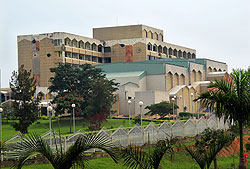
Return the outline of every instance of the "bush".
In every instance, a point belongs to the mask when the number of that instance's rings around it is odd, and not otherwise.
[[[188,117],[192,115],[190,112],[180,112],[179,115],[181,117]]]
[[[134,123],[136,124],[140,124],[141,123],[140,116],[140,115],[136,116],[134,119]]]
[[[49,117],[47,116],[40,116],[40,119],[43,120],[49,120]],[[57,117],[54,115],[52,115],[51,118],[53,120],[55,120]]]

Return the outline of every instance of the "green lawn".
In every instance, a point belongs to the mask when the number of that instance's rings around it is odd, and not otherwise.
[[[189,156],[184,153],[180,152],[182,153],[176,153],[174,161],[170,161],[168,156],[165,156],[164,159],[161,164],[162,168],[167,169],[199,169],[199,167]],[[97,169],[101,168],[106,169],[123,169],[126,167],[123,167],[121,163],[116,164],[108,157],[101,157],[103,158],[98,158],[92,159],[88,161],[88,167],[86,168]],[[218,165],[220,169],[230,169],[232,164],[233,164],[233,157],[227,157],[225,158],[219,158],[218,161]],[[22,168],[26,169],[30,169],[34,168],[39,169],[52,169],[51,165],[47,164],[42,164],[44,165],[28,165]],[[234,158],[236,166],[237,169],[238,159],[239,161],[238,156]],[[247,162],[248,166],[250,166],[250,162]],[[213,167],[213,162],[210,168],[212,169]]]
[[[35,132],[35,133],[39,135],[49,131],[49,121],[47,120],[40,120],[36,122],[28,128],[29,133]],[[126,119],[108,119],[108,121],[103,123],[102,126],[102,127],[106,127],[108,129],[115,129],[119,127],[121,125],[124,127],[129,127],[129,121]],[[5,121],[3,121],[3,140],[5,140],[20,132],[15,131],[11,124],[14,121],[9,121],[8,123]],[[60,126],[61,134],[64,135],[70,135],[70,122],[65,120],[60,120]],[[76,131],[80,130],[80,129],[85,131],[87,132],[89,131],[87,125],[87,123],[82,120],[77,120],[76,123]],[[57,120],[54,120],[52,121],[53,129],[58,132],[58,122]],[[143,121],[143,125],[147,125],[151,122],[145,121]],[[133,120],[131,123],[133,127],[134,125]],[[37,124],[37,122],[40,122],[40,124]]]

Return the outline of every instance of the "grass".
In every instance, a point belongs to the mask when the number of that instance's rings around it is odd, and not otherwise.
[[[186,154],[182,152],[180,152],[175,154],[175,157],[173,161],[170,161],[170,158],[166,155],[163,160],[161,164],[162,168],[173,169],[199,169],[199,167],[191,158],[191,157]],[[102,158],[97,158],[89,160],[88,163],[88,167],[86,168],[96,169],[100,168],[107,169],[125,169],[125,167],[120,163],[117,164],[113,162],[111,158],[107,157],[100,157]],[[220,169],[231,169],[232,167],[233,161],[233,157],[221,157],[223,158],[218,158],[218,165]],[[40,165],[27,165],[22,168],[26,169],[30,169],[34,168],[39,169],[52,169],[52,166],[49,164],[44,164]],[[234,158],[235,162],[235,168],[237,168],[239,158],[237,157]],[[213,163],[212,163],[210,169],[214,168]],[[247,162],[247,165],[250,166],[250,162]],[[6,169],[8,168],[3,168]]]
[[[48,131],[49,131],[49,120],[38,120],[38,121],[34,123],[28,128],[29,133],[31,133],[33,132],[39,135],[40,135]],[[129,121],[126,119],[107,119],[107,122],[102,123],[102,127],[104,127],[107,129],[114,129],[114,130],[118,128],[122,125],[124,127],[129,127]],[[8,140],[6,139],[10,138],[16,134],[20,133],[19,132],[14,130],[14,128],[10,125],[15,121],[10,121],[9,119],[8,123],[5,121],[3,121],[3,140]],[[70,135],[70,121],[68,120],[60,120],[60,126],[61,134],[64,135]],[[86,132],[90,131],[88,129],[87,123],[82,120],[76,120],[76,131],[81,130],[79,129],[86,131]],[[53,120],[52,123],[54,131],[58,132],[58,122],[57,120]],[[147,121],[143,121],[143,126],[145,126],[149,124],[151,122]],[[133,127],[134,125],[133,120],[131,123]],[[37,122],[38,122],[40,123],[38,124]]]

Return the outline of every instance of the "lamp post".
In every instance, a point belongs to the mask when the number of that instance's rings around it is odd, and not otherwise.
[[[49,106],[48,105],[47,110],[49,114],[49,121],[50,135],[50,146],[52,146],[52,132],[51,119],[51,114],[52,108],[53,107]]]
[[[175,97],[174,97],[170,100],[172,100],[173,106],[173,121],[174,119],[174,105]]]
[[[129,112],[129,127],[131,127],[131,109],[130,111],[131,100],[128,100]]]
[[[199,106],[200,103],[200,99],[198,99],[197,102],[197,108],[198,118],[199,120],[199,113],[200,109]]]
[[[192,110],[193,118],[194,118],[193,105],[193,103],[192,98],[194,94],[192,93],[190,93],[191,98]]]
[[[0,107],[0,141],[2,144],[2,116],[3,108]]]
[[[73,113],[73,131],[75,134],[75,106],[77,105],[73,104],[72,103]]]
[[[139,101],[140,110],[141,122],[141,128],[142,126],[142,110],[141,110],[143,103],[142,101]]]

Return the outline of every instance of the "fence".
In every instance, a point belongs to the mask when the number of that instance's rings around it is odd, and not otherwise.
[[[169,123],[163,122],[160,126],[156,126],[154,123],[150,123],[147,127],[144,128],[140,126],[136,125],[131,129],[126,129],[121,126],[113,132],[108,131],[104,128],[98,132],[101,133],[109,137],[114,144],[119,146],[138,145],[142,145],[146,143],[154,143],[161,139],[171,136],[178,136],[183,137],[190,136],[194,136],[203,132],[206,128],[221,129],[229,129],[229,123],[224,123],[224,119],[222,117],[220,120],[213,117],[208,118],[210,119],[205,119],[202,117],[198,120],[190,119],[184,123],[180,121],[176,121],[173,125]],[[65,140],[67,145],[73,144],[76,139],[77,139],[79,135],[83,135],[86,134],[82,131],[79,131],[74,134],[70,136]]]

